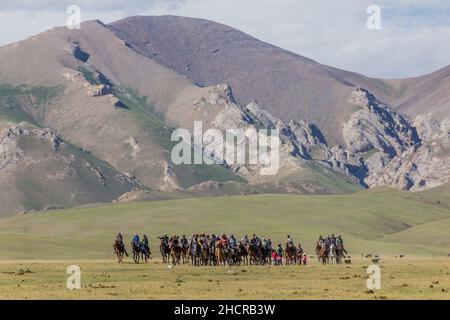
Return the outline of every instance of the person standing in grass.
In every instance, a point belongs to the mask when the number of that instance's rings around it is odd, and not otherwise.
[[[278,244],[277,253],[277,261],[278,265],[282,265],[283,249],[281,243]]]

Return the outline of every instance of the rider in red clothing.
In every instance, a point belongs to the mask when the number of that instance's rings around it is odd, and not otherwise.
[[[227,248],[228,246],[228,240],[225,234],[223,234],[220,240],[219,239],[220,243],[224,246],[223,247]]]

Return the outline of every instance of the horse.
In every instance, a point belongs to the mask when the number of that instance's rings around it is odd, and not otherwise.
[[[240,264],[240,258],[239,253],[237,247],[232,247],[230,246],[227,251],[227,261],[230,266]]]
[[[221,265],[223,264],[225,266],[227,262],[227,257],[224,246],[223,246],[222,242],[218,241],[216,244],[215,252],[216,262],[217,260],[217,265]]]
[[[262,246],[262,253],[261,260],[263,264],[267,264],[271,265],[272,263],[272,258],[271,254],[273,250],[273,248],[269,245],[265,245],[267,246]]]
[[[172,263],[173,265],[180,264],[181,254],[181,247],[173,242],[169,243],[170,255],[172,258]]]
[[[216,246],[215,241],[211,240],[208,246],[208,265],[213,266],[217,264],[217,261],[215,255],[215,250]]]
[[[188,253],[189,249],[188,246],[184,245],[182,245],[181,248],[181,252],[182,264],[183,264],[187,263],[189,259],[188,257]]]
[[[114,251],[117,256],[118,260],[118,263],[122,263],[124,254],[128,257],[128,254],[123,243],[123,242],[118,241],[116,240],[113,245]]]
[[[337,257],[336,246],[333,244],[331,244],[329,250],[329,255],[330,263],[332,264],[336,264],[337,262]]]
[[[144,261],[146,264],[148,261],[148,259],[151,259],[151,255],[150,248],[142,242],[139,244],[140,248],[141,261]]]
[[[328,264],[329,262],[329,250],[327,244],[324,242],[323,241],[320,245],[320,250],[318,255],[319,259],[319,263],[320,262],[323,264]]]
[[[237,250],[240,257],[244,265],[248,265],[249,263],[248,255],[249,255],[248,251],[245,245],[240,241],[238,243],[238,248]]]
[[[295,246],[291,243],[287,243],[285,249],[285,264],[287,265],[296,264],[297,256],[297,250]]]
[[[170,251],[168,243],[163,239],[161,239],[160,248],[160,252],[162,256],[163,262],[164,263],[169,262],[169,255]]]
[[[318,240],[316,243],[316,250],[315,250],[317,258],[318,258],[318,262],[320,263],[321,261],[320,254],[322,247],[320,242]]]
[[[133,241],[131,244],[133,256],[133,259],[135,263],[139,264],[141,255],[141,248],[140,243],[137,243]]]
[[[250,265],[256,264],[260,264],[261,260],[261,248],[260,246],[250,245],[248,248],[248,250]]]
[[[197,266],[199,266],[201,261],[201,249],[200,244],[197,243],[199,242],[192,241],[189,247],[188,255],[190,259],[190,265]]]

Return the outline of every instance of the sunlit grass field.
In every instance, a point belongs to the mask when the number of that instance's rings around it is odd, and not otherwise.
[[[0,219],[0,299],[261,299],[450,299],[450,292],[450,210],[449,193],[446,188],[430,192],[410,193],[389,189],[363,191],[347,195],[325,196],[293,195],[266,195],[236,196],[137,202],[122,204],[96,205],[66,210],[37,213]],[[341,234],[352,261],[351,265],[320,265],[313,257],[307,266],[283,267],[264,266],[218,267],[202,267],[176,266],[171,269],[159,259],[157,236],[165,232],[188,235],[194,232],[235,234],[239,238],[244,234],[256,233],[261,237],[270,236],[275,244],[283,241],[288,233],[301,243],[309,256],[315,256],[314,247],[318,235]],[[117,232],[123,232],[128,248],[133,233],[148,234],[154,258],[147,264],[135,265],[129,257],[124,264],[118,265],[111,247]],[[381,256],[382,289],[371,292],[366,287],[367,275],[366,270],[371,261],[362,257],[369,253]],[[66,268],[71,264],[80,265],[82,272],[82,289],[78,291],[66,290]]]

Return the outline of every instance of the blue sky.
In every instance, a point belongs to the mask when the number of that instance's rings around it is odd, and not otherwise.
[[[389,78],[398,78],[415,76],[427,73],[450,64],[450,0],[341,0],[337,1],[321,0],[160,0],[116,0],[104,1],[78,0],[0,0],[0,45],[17,41],[55,26],[65,25],[67,18],[66,7],[73,4],[80,5],[83,20],[99,19],[105,22],[109,22],[132,15],[155,15],[170,14],[204,18],[220,22],[232,26],[260,39],[313,59],[322,63],[376,77]],[[381,10],[381,30],[367,30],[366,21],[369,16],[366,12],[368,5],[378,5]]]

